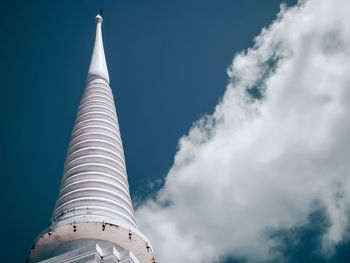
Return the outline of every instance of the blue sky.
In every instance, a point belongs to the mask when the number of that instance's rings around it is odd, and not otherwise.
[[[18,1],[2,4],[3,15],[1,48],[2,52],[2,110],[5,121],[2,130],[4,141],[2,156],[4,170],[1,197],[5,206],[3,210],[3,261],[23,262],[36,235],[48,224],[58,191],[66,152],[76,112],[84,86],[92,49],[95,31],[94,16],[103,7],[103,34],[106,57],[117,109],[126,158],[131,195],[135,203],[139,204],[162,187],[166,175],[173,164],[179,139],[189,131],[195,121],[205,114],[211,114],[223,95],[230,80],[226,72],[235,54],[252,46],[254,37],[275,19],[282,0],[218,1],[85,1],[34,2]],[[307,224],[274,233],[283,245],[279,249],[288,256],[290,262],[346,262],[348,243],[340,243],[336,254],[330,260],[316,253],[324,224],[322,220],[328,217],[321,213],[309,215]],[[291,7],[297,1],[282,1]],[[300,242],[293,244],[296,234]]]

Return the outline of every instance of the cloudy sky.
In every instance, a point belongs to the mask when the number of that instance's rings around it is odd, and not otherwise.
[[[8,261],[23,262],[35,236],[48,224],[57,195],[66,151],[78,103],[83,90],[94,37],[94,16],[99,8],[104,8],[103,35],[112,88],[114,93],[125,151],[131,191],[139,227],[151,240],[159,262],[173,263],[178,262],[228,263],[237,262],[348,262],[350,258],[349,223],[350,194],[350,139],[350,60],[350,2],[346,0],[281,1],[277,0],[223,1],[87,1],[42,3],[13,2],[3,7],[2,38],[2,74],[3,150],[2,221],[4,258]]]

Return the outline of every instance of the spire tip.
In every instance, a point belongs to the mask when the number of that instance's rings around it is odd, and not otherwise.
[[[99,14],[98,14],[95,19],[97,26],[96,24],[96,29],[95,42],[92,55],[89,69],[88,73],[87,80],[88,83],[96,79],[100,79],[104,80],[109,86],[109,77],[106,63],[104,51],[102,38],[101,25],[103,20],[101,15]]]
[[[98,23],[102,23],[103,21],[103,19],[101,15],[99,13],[95,18],[95,22]]]

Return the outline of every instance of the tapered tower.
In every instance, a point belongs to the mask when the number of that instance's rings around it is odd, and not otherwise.
[[[117,116],[112,91],[109,85],[109,76],[106,63],[103,45],[101,28],[103,19],[97,14],[96,19],[96,33],[95,42],[88,74],[86,87],[79,106],[67,153],[61,185],[55,208],[49,226],[36,238],[28,258],[28,262],[102,262],[131,262],[154,263],[152,248],[150,242],[138,229],[136,224],[130,195],[124,155]]]

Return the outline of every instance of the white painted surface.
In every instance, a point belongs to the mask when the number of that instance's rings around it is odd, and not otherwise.
[[[124,250],[120,248],[116,248],[113,244],[104,242],[99,242],[97,239],[90,244],[84,244],[84,242],[80,242],[79,247],[71,250],[65,253],[40,262],[41,263],[61,263],[65,262],[76,263],[96,263],[100,262],[109,263],[140,263],[134,255],[130,250]]]
[[[89,69],[88,73],[87,80],[88,83],[94,80],[95,79],[103,79],[109,86],[109,76],[106,63],[103,45],[102,34],[101,26],[103,20],[101,16],[97,15],[95,19],[97,25],[96,26],[96,30],[95,43],[93,52]]]

